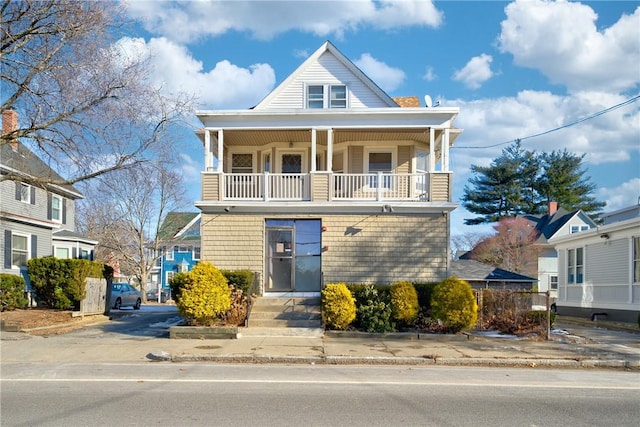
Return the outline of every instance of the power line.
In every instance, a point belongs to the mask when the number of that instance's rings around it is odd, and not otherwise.
[[[635,102],[640,99],[640,95],[637,95],[629,99],[613,106],[599,111],[595,113],[564,125],[538,133],[524,137],[489,145],[485,146],[464,146],[454,147],[452,148],[467,149],[484,149],[517,142],[521,142],[525,140],[534,138],[551,133],[574,126],[580,123],[587,121],[605,114]]]

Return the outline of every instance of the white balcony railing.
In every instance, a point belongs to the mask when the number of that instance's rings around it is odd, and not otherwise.
[[[428,195],[430,174],[426,173],[416,174],[394,174],[382,173],[360,174],[347,174],[337,173],[332,175],[328,183],[330,187],[328,194],[331,200],[413,200],[428,201]],[[254,200],[258,201],[277,200],[285,200],[300,201],[311,200],[311,174],[296,174],[255,173],[251,174],[223,174],[223,200]]]
[[[310,188],[309,190],[310,179],[308,174],[278,174],[265,173],[261,174],[224,174],[224,198],[228,200],[308,200],[310,196]]]
[[[334,184],[332,198],[336,200],[426,200],[428,188],[428,174],[391,174],[378,172],[371,174],[335,174],[333,177]]]

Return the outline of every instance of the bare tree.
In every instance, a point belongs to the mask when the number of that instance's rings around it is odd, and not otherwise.
[[[119,2],[103,1],[45,0],[3,0],[0,9],[3,15],[0,24],[1,111],[12,109],[20,114],[19,128],[0,137],[0,144],[20,140],[59,172],[64,171],[64,180],[48,177],[31,178],[31,184],[73,184],[111,171],[134,166],[151,158],[173,124],[177,124],[188,105],[185,101],[164,96],[150,82],[147,64],[141,58],[129,56],[116,39],[127,23],[123,9]],[[8,172],[1,179],[24,179]]]
[[[539,250],[535,243],[538,236],[534,228],[526,219],[519,217],[503,218],[498,224],[492,227],[496,230],[496,234],[485,239],[475,246],[471,253],[471,258],[506,270],[534,277],[537,277],[537,261]]]
[[[185,209],[185,193],[181,174],[169,161],[160,161],[143,164],[136,167],[118,171],[101,178],[99,184],[87,192],[87,200],[80,202],[77,215],[78,225],[84,234],[101,242],[96,249],[96,259],[105,262],[116,261],[124,274],[133,275],[143,291],[149,279],[149,275],[160,255],[160,242],[158,232],[162,223],[168,212]]]

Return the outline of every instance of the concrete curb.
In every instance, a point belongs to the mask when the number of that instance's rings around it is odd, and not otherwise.
[[[344,356],[286,356],[264,355],[245,355],[173,354],[165,351],[158,351],[147,355],[148,360],[177,363],[200,362],[227,363],[274,364],[343,365],[361,365],[444,366],[495,367],[550,368],[595,368],[640,369],[640,361],[630,360],[606,360],[590,359],[586,360],[535,358],[456,358],[402,357],[366,356],[362,357]]]

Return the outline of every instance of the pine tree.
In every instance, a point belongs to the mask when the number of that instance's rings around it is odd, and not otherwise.
[[[590,194],[595,190],[595,186],[582,168],[583,156],[574,155],[566,150],[539,154],[522,148],[519,141],[503,150],[501,155],[487,167],[472,165],[471,169],[474,175],[464,189],[464,193],[461,199],[465,208],[478,217],[465,220],[465,224],[470,225],[499,222],[503,218],[526,214],[545,214],[549,202],[553,201],[568,210],[581,209],[596,219],[605,203],[598,201]]]

